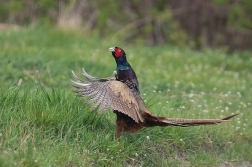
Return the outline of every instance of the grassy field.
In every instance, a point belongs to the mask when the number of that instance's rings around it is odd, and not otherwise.
[[[95,37],[86,36],[77,32],[48,27],[6,29],[0,33],[0,166],[26,166],[30,167],[41,166],[177,166],[239,166],[252,165],[252,112],[252,58],[251,53],[244,53],[228,55],[221,51],[205,50],[200,52],[192,51],[188,49],[169,46],[156,47],[152,48],[147,47],[126,45],[121,42],[112,41],[108,38],[101,40]],[[178,127],[170,127],[162,128],[158,127],[145,129],[136,134],[123,134],[121,139],[115,141],[115,115],[109,111],[98,115],[96,112],[89,112],[89,107],[82,107],[83,100],[75,97],[70,84],[71,70],[80,75],[82,66],[92,75],[100,77],[112,76],[115,69],[115,63],[108,47],[120,45],[126,51],[129,61],[139,78],[141,93],[146,102],[148,107],[153,114],[163,116],[189,118],[221,118],[237,112],[242,112],[229,123],[212,126],[182,128]]]

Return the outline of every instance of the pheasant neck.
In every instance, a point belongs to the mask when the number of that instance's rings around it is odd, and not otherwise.
[[[131,68],[130,64],[127,62],[126,56],[122,56],[118,58],[115,58],[115,59],[117,66],[117,70],[123,70]]]

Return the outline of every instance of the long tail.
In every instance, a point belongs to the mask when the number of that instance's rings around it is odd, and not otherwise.
[[[226,122],[230,122],[231,119],[239,114],[240,113],[237,113],[222,119],[192,119],[174,118],[170,118],[154,116],[152,114],[146,113],[144,115],[146,121],[145,125],[146,127],[159,126],[183,126],[181,127],[194,126],[206,125],[217,124]]]

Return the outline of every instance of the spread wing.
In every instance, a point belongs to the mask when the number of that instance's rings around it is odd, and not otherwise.
[[[138,104],[134,96],[128,86],[123,83],[119,81],[116,81],[115,78],[99,78],[93,77],[86,73],[84,69],[83,70],[83,74],[87,79],[89,81],[85,81],[79,78],[75,75],[73,71],[72,72],[74,77],[77,81],[78,82],[72,81],[73,88],[74,87],[75,88],[74,92],[80,97],[88,97],[88,99],[84,102],[83,106],[84,105],[94,102],[91,108],[89,109],[92,111],[99,106],[98,113],[108,110],[110,107],[112,110],[116,110],[125,114],[132,118],[134,121],[138,123],[139,121],[143,122],[143,119],[140,113]]]

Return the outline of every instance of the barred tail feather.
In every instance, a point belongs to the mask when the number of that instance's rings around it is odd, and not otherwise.
[[[230,116],[224,118],[221,120],[230,120],[234,117],[240,114],[241,113],[237,113],[235,114],[234,114]]]
[[[174,118],[170,118],[154,116],[150,114],[145,114],[146,122],[146,127],[159,126],[182,126],[180,127],[195,126],[206,125],[217,124],[226,122],[230,122],[231,119],[239,114],[240,113],[238,113],[222,119],[192,119]]]

